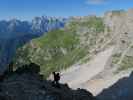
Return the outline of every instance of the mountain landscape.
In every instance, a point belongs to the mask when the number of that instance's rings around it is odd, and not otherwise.
[[[69,19],[68,23],[66,23],[66,25],[63,29],[57,30],[52,31],[39,38],[35,39],[23,47],[18,49],[15,59],[15,64],[17,64],[17,66],[23,64],[28,63],[27,61],[31,62],[35,62],[40,65],[43,66],[45,66],[43,70],[47,72],[44,73],[51,71],[56,71],[65,68],[72,65],[80,60],[90,53],[90,56],[92,56],[95,50],[92,50],[95,48],[96,40],[97,42],[96,38],[100,37],[102,33],[104,30],[104,24],[101,18],[94,16],[89,16],[91,17],[84,18],[78,19],[80,18]],[[98,45],[102,45],[103,40],[100,44],[99,42]],[[89,59],[88,57],[85,59]],[[49,68],[47,69],[45,69],[45,68]]]
[[[68,83],[69,86],[74,89],[81,88],[86,89],[96,96],[99,95],[98,98],[104,100],[104,96],[106,95],[107,100],[122,100],[120,99],[128,97],[128,100],[132,100],[128,94],[131,90],[128,88],[122,91],[117,91],[116,97],[114,93],[113,97],[107,96],[110,94],[100,95],[105,88],[109,88],[119,80],[125,77],[130,77],[132,70],[133,62],[132,64],[133,54],[132,50],[133,44],[133,34],[132,36],[133,28],[132,30],[133,24],[133,9],[126,10],[128,11],[122,10],[107,11],[102,17],[95,16],[73,17],[69,18],[69,19],[64,26],[64,28],[53,30],[45,34],[38,38],[36,38],[17,49],[16,55],[13,58],[14,65],[20,67],[26,64],[33,62],[37,64],[41,67],[41,74],[43,74],[45,78],[51,79],[50,74],[54,71],[60,71],[62,76],[61,83]],[[111,91],[112,93],[116,90],[114,89]],[[17,68],[15,67],[14,70]]]
[[[12,58],[13,57],[15,53],[17,48],[20,47],[32,39],[40,36],[49,31],[64,27],[65,23],[68,20],[64,18],[59,18],[43,16],[41,17],[36,17],[31,21],[22,21],[15,19],[7,21],[6,20],[0,21],[0,35],[1,33],[0,40],[0,62],[1,68],[1,72],[2,74],[5,67],[3,66],[7,66],[7,64],[11,62]]]
[[[133,100],[133,0],[0,0],[0,100]]]

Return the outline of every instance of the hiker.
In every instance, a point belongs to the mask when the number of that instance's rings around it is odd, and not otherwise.
[[[13,62],[12,61],[7,65],[7,69],[0,75],[0,82],[4,80],[6,76],[7,77],[9,75],[11,75],[13,71]]]
[[[8,75],[12,73],[13,71],[13,64],[15,64],[11,61],[7,66],[7,68],[3,74],[4,75]]]
[[[54,77],[54,81],[53,82],[54,86],[60,87],[59,83],[60,77],[60,73],[52,72],[54,73],[52,73]]]
[[[8,73],[13,72],[13,63],[14,65],[13,61],[11,61],[8,66],[8,70],[10,72]]]

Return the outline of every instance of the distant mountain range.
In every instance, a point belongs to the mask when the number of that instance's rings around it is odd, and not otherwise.
[[[64,25],[66,21],[66,19],[64,18],[59,18],[51,17],[44,16],[40,17],[36,17],[31,21],[22,21],[15,19],[13,19],[9,21],[4,21],[6,20],[0,21],[0,38],[9,38],[21,36],[28,33],[28,34],[32,34],[37,35],[39,36],[45,32],[47,32],[51,30],[56,29],[63,27],[64,27]]]
[[[43,16],[41,17],[36,17],[31,21],[22,21],[15,19],[7,21],[4,20],[0,21],[0,64],[1,68],[5,68],[4,66],[9,63],[11,59],[15,53],[16,49],[20,46],[24,44],[34,38],[38,37],[47,32],[53,30],[61,28],[63,28],[67,20],[68,19],[63,18],[59,18]]]

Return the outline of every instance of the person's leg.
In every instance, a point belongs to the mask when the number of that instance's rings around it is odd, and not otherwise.
[[[57,88],[61,88],[60,87],[59,81],[56,81],[56,84]]]

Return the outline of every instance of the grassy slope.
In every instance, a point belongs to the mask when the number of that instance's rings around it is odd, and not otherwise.
[[[44,75],[47,76],[53,71],[58,71],[62,69],[64,69],[76,63],[83,58],[88,54],[89,49],[93,48],[94,45],[95,47],[96,40],[100,35],[99,33],[104,31],[104,25],[101,18],[94,17],[90,17],[90,18],[84,20],[84,18],[80,20],[74,20],[70,21],[68,25],[63,29],[65,30],[56,30],[52,31],[37,39],[32,40],[32,41],[21,48],[19,48],[14,58],[14,62],[17,67],[21,67],[23,64],[31,62],[34,62],[40,65],[41,67],[41,72],[46,74]],[[82,30],[80,34],[77,34],[77,32],[79,28],[85,28],[83,27],[87,27],[87,29],[92,29],[91,31],[87,31],[85,35],[82,35]],[[89,43],[83,42],[85,43],[81,45],[82,40],[81,38],[82,36],[88,39],[89,41]],[[88,45],[88,47],[85,46]]]
[[[56,30],[48,33],[44,36],[40,38],[36,39],[35,39],[29,44],[28,44],[21,48],[19,48],[15,58],[14,58],[17,64],[17,66],[21,65],[25,63],[29,63],[31,61],[36,63],[43,67],[41,67],[42,74],[43,73],[45,73],[46,77],[50,72],[55,71],[57,71],[61,69],[65,68],[71,65],[77,61],[81,58],[85,56],[86,52],[87,51],[83,48],[80,48],[79,44],[81,43],[76,35],[76,34],[64,32],[63,30]]]

